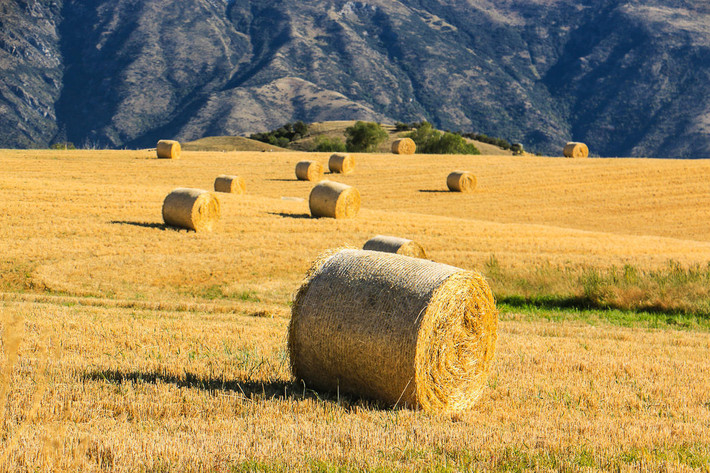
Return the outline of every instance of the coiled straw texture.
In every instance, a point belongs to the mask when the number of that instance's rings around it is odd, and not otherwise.
[[[329,169],[332,173],[349,174],[353,172],[355,165],[355,161],[353,157],[349,154],[334,153],[330,156],[328,164]]]
[[[584,158],[588,157],[589,153],[588,147],[585,143],[577,142],[568,142],[563,149],[563,153],[565,157],[578,158]]]
[[[244,179],[238,176],[228,175],[220,175],[215,179],[214,186],[214,190],[218,192],[238,194],[245,194],[246,185]]]
[[[179,142],[174,140],[159,140],[156,146],[157,157],[161,159],[179,159],[181,152],[181,146]]]
[[[426,254],[424,248],[418,243],[408,239],[392,236],[377,235],[366,242],[362,250],[366,250],[392,253],[419,258],[426,258]]]
[[[416,153],[416,143],[410,138],[402,138],[394,141],[392,145],[392,153],[397,154],[405,154],[407,155]]]
[[[323,167],[320,163],[313,161],[301,161],[296,164],[295,171],[296,176],[298,180],[319,181],[323,179],[324,172]]]
[[[164,200],[162,210],[163,219],[166,225],[195,230],[199,232],[212,231],[214,226],[220,217],[220,206],[219,202],[214,194],[205,190],[188,188],[177,188],[170,192]]]
[[[322,256],[314,263],[294,298],[288,336],[288,347],[292,372],[310,388],[380,400],[389,405],[404,405],[427,410],[459,411],[469,409],[481,394],[492,362],[496,343],[498,314],[490,288],[480,274],[425,260],[392,254],[362,250],[342,250]]]
[[[477,184],[476,177],[472,173],[465,171],[454,171],[447,176],[447,186],[450,191],[457,192],[468,193],[473,192]]]
[[[361,201],[359,191],[355,188],[348,185],[327,180],[323,180],[312,189],[309,198],[309,206],[312,216],[317,217],[327,217],[339,219],[344,218],[352,218],[356,216],[359,211]]]

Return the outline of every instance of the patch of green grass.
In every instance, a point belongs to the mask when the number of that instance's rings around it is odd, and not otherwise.
[[[258,296],[256,292],[252,291],[243,291],[236,294],[237,298],[243,301],[258,302],[262,301],[261,300]]]
[[[233,473],[245,473],[249,472],[270,473],[277,473],[297,471],[305,471],[313,473],[395,473],[403,470],[387,466],[366,466],[339,464],[321,460],[310,460],[306,459],[305,465],[298,467],[292,465],[281,463],[270,463],[255,461],[248,461],[237,465],[233,465],[230,470]]]
[[[683,465],[697,470],[706,472],[710,471],[710,445],[678,445],[665,448],[659,447],[650,449],[640,448],[635,448],[621,453],[613,460],[614,466],[629,465],[634,465],[643,462],[654,462],[663,463],[667,462],[672,464]]]
[[[236,473],[247,472],[260,472],[277,473],[289,471],[305,471],[321,473],[350,473],[371,472],[386,473],[402,471],[402,465],[410,465],[405,471],[413,470],[432,473],[443,473],[463,471],[493,471],[502,472],[549,471],[569,471],[586,470],[615,471],[644,464],[648,467],[670,465],[683,466],[702,471],[710,471],[710,454],[706,445],[682,445],[647,449],[643,448],[636,448],[610,456],[600,455],[586,445],[582,445],[569,450],[533,450],[512,446],[499,451],[487,452],[472,451],[465,449],[448,449],[423,446],[396,452],[380,452],[381,456],[375,464],[350,464],[336,463],[325,460],[305,459],[303,464],[297,465],[275,462],[249,461],[232,466],[231,471]]]
[[[211,300],[225,298],[226,296],[221,285],[211,285],[201,290],[196,293],[199,297]]]
[[[672,261],[662,268],[651,270],[643,270],[631,265],[606,268],[559,266],[544,264],[522,270],[502,268],[495,257],[491,256],[484,270],[499,303],[503,306],[529,311],[536,307],[548,311],[559,309],[568,312],[609,311],[607,319],[612,320],[682,326],[706,325],[701,320],[710,320],[710,263],[703,265],[684,266]]]
[[[202,298],[211,300],[220,299],[227,299],[254,302],[261,302],[261,299],[255,291],[249,290],[234,292],[230,292],[225,289],[223,285],[217,284],[189,291],[190,294]]]
[[[18,262],[11,260],[2,260],[0,263],[0,272],[2,276],[0,279],[0,290],[18,292],[23,292],[29,290],[35,289],[32,276],[34,267],[31,263]]]
[[[586,323],[591,325],[606,324],[627,327],[657,329],[692,330],[710,331],[710,319],[694,315],[672,314],[665,314],[652,312],[614,309],[585,309],[548,306],[538,300],[518,303],[497,302],[501,320],[509,320],[518,319],[521,315],[530,321],[544,319],[552,322],[573,321]]]
[[[229,471],[233,473],[279,473],[288,471],[288,467],[284,465],[273,464],[257,461],[248,461],[232,466]]]

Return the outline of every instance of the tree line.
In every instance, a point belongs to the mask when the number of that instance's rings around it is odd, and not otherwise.
[[[483,134],[454,132],[446,131],[442,132],[434,128],[431,123],[424,121],[407,124],[399,122],[395,122],[395,131],[410,131],[405,136],[410,138],[416,143],[417,153],[434,154],[462,154],[475,155],[481,153],[473,144],[468,142],[465,138],[492,144],[506,150],[511,150],[515,154],[522,154],[523,149],[521,144],[511,144],[505,139],[489,137]],[[339,137],[316,136],[309,151],[330,152],[374,152],[389,137],[389,133],[379,123],[358,121],[345,130],[345,142]],[[288,123],[273,131],[253,134],[249,138],[284,148],[288,147],[293,142],[309,136],[309,127],[301,121],[293,123]]]

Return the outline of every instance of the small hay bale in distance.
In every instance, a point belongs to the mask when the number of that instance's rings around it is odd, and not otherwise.
[[[162,213],[165,224],[176,227],[190,229],[200,232],[207,232],[212,231],[214,226],[219,219],[221,214],[219,201],[213,193],[205,190],[190,188],[176,188],[167,195],[163,203]]]
[[[246,185],[244,179],[238,176],[228,175],[220,175],[215,179],[214,186],[214,190],[218,192],[238,194],[245,194]]]
[[[587,158],[589,154],[588,146],[584,143],[578,142],[568,142],[563,149],[563,153],[565,157],[578,158]]]
[[[294,298],[288,333],[288,348],[292,373],[309,388],[344,393],[380,400],[389,405],[405,405],[426,410],[459,411],[469,409],[481,394],[493,359],[497,335],[498,312],[489,286],[480,274],[427,260],[364,250],[343,250],[321,256],[312,266]]]
[[[467,171],[454,171],[447,176],[447,186],[450,191],[455,192],[469,193],[474,191],[477,183],[476,178],[473,174]]]
[[[157,157],[160,159],[179,159],[181,152],[181,146],[179,142],[174,140],[159,140],[156,147]]]
[[[319,181],[323,179],[324,170],[322,165],[315,161],[301,161],[296,164],[295,171],[296,176],[298,180],[315,181]]]
[[[414,141],[410,138],[402,138],[394,141],[392,145],[392,153],[397,154],[406,154],[404,155],[414,154],[416,151],[416,145]]]
[[[426,254],[424,249],[420,244],[408,239],[392,236],[377,235],[366,242],[362,249],[364,250],[377,251],[391,253],[418,258],[426,258]]]
[[[361,199],[359,191],[355,188],[341,183],[325,180],[316,185],[312,190],[309,197],[309,206],[312,217],[326,217],[339,219],[344,218],[352,218],[356,216],[360,208]]]
[[[346,175],[352,173],[354,169],[355,165],[355,161],[353,157],[349,154],[335,153],[330,156],[329,160],[328,165],[330,172],[334,173],[338,173]]]

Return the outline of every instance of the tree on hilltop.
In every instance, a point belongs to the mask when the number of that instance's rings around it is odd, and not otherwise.
[[[460,135],[456,133],[446,132],[442,133],[434,128],[429,122],[421,122],[417,129],[406,135],[416,143],[417,149],[417,153],[432,154],[465,154],[474,155],[481,153],[473,144],[469,143]]]
[[[345,130],[346,136],[346,146],[348,151],[355,152],[372,152],[376,150],[377,146],[386,140],[389,135],[385,129],[377,123],[357,121],[353,126],[349,127]]]

